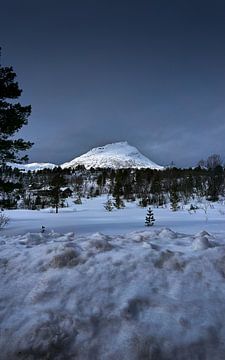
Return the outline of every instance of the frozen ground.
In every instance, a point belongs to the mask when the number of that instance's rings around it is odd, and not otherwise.
[[[9,224],[5,229],[1,230],[1,234],[10,235],[24,234],[26,232],[39,232],[42,226],[45,226],[48,231],[52,230],[65,233],[73,231],[77,234],[89,234],[95,232],[103,232],[107,234],[117,234],[126,233],[132,231],[139,231],[144,229],[144,224],[147,208],[143,209],[137,206],[136,202],[126,203],[126,209],[124,209],[107,212],[102,205],[106,202],[107,197],[103,196],[87,200],[85,198],[82,205],[75,205],[70,199],[68,208],[59,209],[59,214],[51,213],[51,209],[47,209],[38,211],[28,210],[19,210],[5,211],[5,214],[9,216],[11,220]],[[207,208],[208,218],[207,223],[204,210],[199,210],[195,213],[190,214],[187,210],[181,210],[177,212],[172,212],[169,207],[166,209],[154,209],[154,214],[156,219],[155,226],[157,228],[168,227],[175,231],[193,234],[203,229],[215,233],[225,233],[225,204],[213,204],[214,208]]]
[[[225,352],[225,229],[222,205],[216,205],[214,209],[210,209],[208,223],[205,222],[204,211],[191,215],[185,211],[173,213],[165,209],[154,211],[158,224],[150,229],[144,228],[143,224],[146,210],[136,208],[133,203],[129,208],[111,213],[106,213],[100,205],[103,199],[94,199],[84,204],[74,212],[69,208],[57,215],[48,212],[28,211],[8,212],[12,220],[7,231],[1,232],[0,241],[0,342],[1,359],[52,360],[76,359],[81,360],[138,360],[142,359],[159,360],[223,360]],[[41,225],[46,225],[46,232],[41,235],[40,230]],[[102,230],[104,225],[106,235],[96,231]],[[66,230],[59,234],[59,229]],[[32,229],[36,231],[26,232]]]

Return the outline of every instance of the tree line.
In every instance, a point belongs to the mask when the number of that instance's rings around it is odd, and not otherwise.
[[[15,208],[19,207],[32,209],[43,208],[50,206],[54,206],[57,211],[60,206],[66,206],[68,198],[73,198],[75,204],[80,204],[82,197],[91,198],[106,194],[113,203],[115,208],[122,208],[125,201],[137,201],[138,205],[142,207],[146,207],[152,205],[158,207],[162,207],[169,203],[172,204],[173,209],[177,209],[180,203],[185,204],[191,203],[195,199],[204,198],[212,202],[218,201],[220,197],[224,197],[225,193],[225,170],[223,166],[219,165],[213,168],[200,167],[185,169],[171,168],[160,171],[148,169],[121,169],[117,170],[109,169],[93,169],[87,170],[83,168],[79,167],[75,169],[62,169],[60,168],[40,170],[36,172],[22,172],[7,166],[0,168],[1,189],[0,194],[0,207]]]

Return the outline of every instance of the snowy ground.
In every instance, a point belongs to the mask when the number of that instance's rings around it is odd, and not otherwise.
[[[26,232],[39,232],[42,226],[45,226],[48,231],[52,230],[63,233],[72,231],[78,234],[90,234],[94,232],[103,232],[107,234],[119,234],[134,231],[140,231],[145,229],[144,224],[147,209],[138,207],[135,202],[127,203],[125,209],[108,212],[104,209],[103,204],[108,200],[106,196],[89,199],[83,199],[83,205],[75,205],[70,199],[68,208],[59,209],[59,214],[52,213],[53,209],[46,209],[38,211],[30,210],[13,210],[4,212],[11,220],[7,227],[1,231],[1,234],[10,235],[24,234]],[[215,233],[225,233],[225,205],[215,203],[212,208],[207,208],[208,218],[207,223],[204,210],[197,210],[196,213],[190,213],[186,210],[182,210],[175,212],[171,211],[169,205],[167,209],[153,209],[156,220],[155,225],[156,228],[170,228],[175,231],[193,234],[203,229]]]
[[[127,209],[106,213],[101,204],[103,199],[99,198],[87,202],[74,212],[69,208],[56,215],[48,212],[32,211],[21,211],[7,212],[12,220],[7,229],[1,232],[0,241],[0,339],[1,359],[22,359],[31,360],[35,359],[122,360],[152,359],[157,360],[187,360],[192,359],[223,360],[225,352],[225,218],[221,204],[208,211],[209,220],[206,224],[203,210],[191,215],[186,211],[174,213],[166,209],[153,210],[157,221],[153,228],[149,229],[143,226],[146,209],[140,209],[133,204]],[[41,225],[46,225],[46,232],[41,235],[40,230]],[[104,229],[105,234],[100,233]]]

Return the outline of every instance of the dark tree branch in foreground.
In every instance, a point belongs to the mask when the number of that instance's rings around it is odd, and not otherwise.
[[[21,163],[28,160],[27,155],[21,157],[19,152],[27,150],[33,145],[31,142],[20,139],[15,139],[14,137],[17,132],[25,125],[27,125],[28,119],[31,113],[31,106],[23,106],[19,103],[14,103],[14,100],[20,97],[22,91],[19,87],[18,83],[15,81],[16,77],[16,73],[14,72],[12,67],[4,67],[0,66],[0,164],[3,165],[7,162],[16,162]]]

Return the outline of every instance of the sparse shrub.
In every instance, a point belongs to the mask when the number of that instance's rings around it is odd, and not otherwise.
[[[205,217],[206,224],[208,221],[208,210],[210,206],[210,204],[206,199],[202,204],[200,208],[200,209],[204,211]]]
[[[111,212],[113,209],[113,203],[111,199],[108,199],[106,203],[104,203],[104,207],[107,211]]]
[[[65,266],[71,267],[76,266],[79,262],[79,253],[74,249],[67,249],[62,253],[54,256],[49,265],[54,268],[58,268],[67,267]]]
[[[3,213],[2,211],[0,214],[0,229],[4,228],[9,222],[10,221],[9,217],[4,214]]]
[[[188,210],[189,214],[190,213],[193,211],[195,213],[197,212],[195,211],[199,209],[199,207],[198,206],[191,204],[189,209]]]
[[[75,203],[73,204],[79,205],[83,204],[82,203],[81,197],[79,195],[73,202]]]

